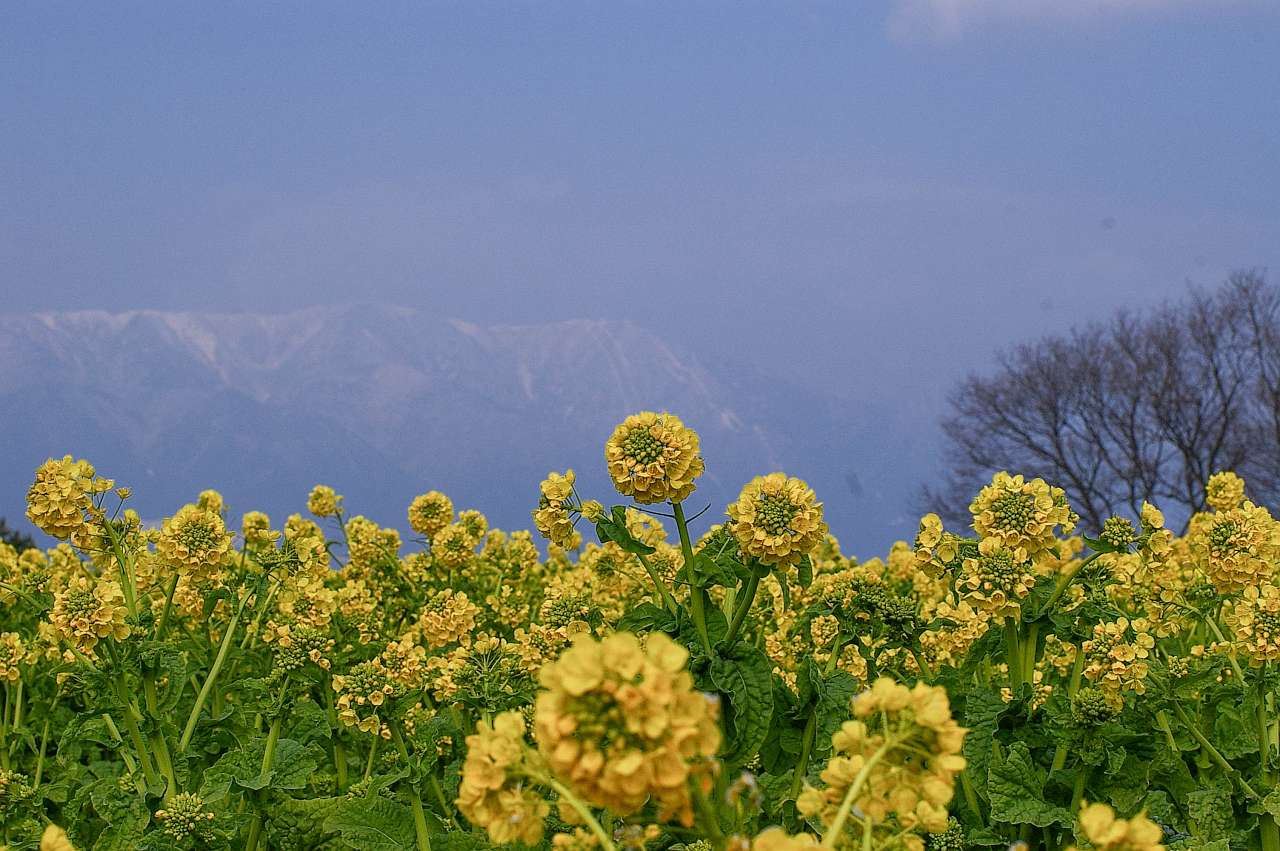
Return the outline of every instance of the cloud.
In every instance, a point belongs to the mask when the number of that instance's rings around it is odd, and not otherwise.
[[[886,25],[891,38],[901,41],[949,42],[957,40],[978,29],[998,24],[1079,24],[1195,8],[1217,8],[1241,4],[1241,0],[1110,0],[893,0]]]

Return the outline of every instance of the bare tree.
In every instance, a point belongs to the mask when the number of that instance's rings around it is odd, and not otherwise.
[[[968,376],[953,393],[944,421],[946,471],[941,486],[924,490],[922,506],[939,513],[951,525],[968,525],[967,504],[993,472],[1002,469],[1041,477],[1065,489],[1087,530],[1097,530],[1110,514],[1137,515],[1143,501],[1154,502],[1177,524],[1204,506],[1204,484],[1213,472],[1232,469],[1246,478],[1251,499],[1273,505],[1280,494],[1280,291],[1256,272],[1240,272],[1212,293],[1194,290],[1181,302],[1141,311],[1122,311],[1110,319],[1003,351],[993,374]]]

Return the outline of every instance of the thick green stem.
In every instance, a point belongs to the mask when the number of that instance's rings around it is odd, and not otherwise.
[[[1170,704],[1179,720],[1189,731],[1209,756],[1230,778],[1234,779],[1241,789],[1250,799],[1255,800],[1259,798],[1258,794],[1225,758],[1186,714],[1180,705],[1176,703]]]
[[[658,593],[664,609],[674,615],[677,610],[677,604],[667,587],[645,556],[641,554],[637,554],[638,559],[652,580]]]
[[[1081,647],[1076,647],[1074,662],[1068,689],[1068,695],[1069,701],[1074,699],[1079,689],[1082,677],[1084,665],[1084,654]],[[1052,764],[1052,770],[1057,771],[1065,765],[1067,750],[1065,743],[1059,743],[1056,748]]]
[[[185,753],[194,734],[202,709],[215,685],[217,677],[225,661],[234,637],[235,631],[250,596],[246,595],[227,626],[217,655],[203,684],[187,721],[178,746],[178,754]]]
[[[408,787],[410,793],[415,825],[415,834],[418,851],[431,851],[431,847],[425,813],[420,793],[415,783],[409,782]],[[390,726],[394,742],[400,755],[406,766],[410,764],[410,759],[407,747],[400,731],[398,722],[393,722]]]
[[[705,591],[698,585],[691,541],[681,502],[671,502],[679,534],[686,580],[690,586],[690,604],[694,623],[705,652],[708,656],[712,656],[712,647],[706,621],[705,608]]]
[[[1271,725],[1267,704],[1268,696],[1265,685],[1267,671],[1265,662],[1259,671],[1256,695],[1257,704],[1255,712],[1262,779],[1268,788],[1274,787],[1276,778],[1271,755]],[[1263,851],[1280,851],[1280,826],[1275,817],[1266,812],[1259,816],[1260,839]]]
[[[374,736],[367,759],[366,764],[362,778],[362,782],[366,782],[370,779],[379,747],[380,740],[380,736]]]
[[[824,833],[821,845],[825,848],[830,849],[835,848],[857,797],[875,765],[889,753],[896,744],[895,740],[889,739],[865,762],[844,797],[835,817],[828,830]]]
[[[120,756],[131,776],[135,777],[135,787],[144,803],[146,798],[147,788],[145,780],[138,777],[138,768],[133,758],[124,747],[124,741],[110,714],[104,712],[102,716],[104,723],[114,740],[121,749]]]
[[[603,851],[617,851],[609,834],[605,831],[588,806],[584,803],[565,786],[556,780],[548,778],[545,782],[547,786],[554,790],[565,803],[569,804],[587,824],[588,828],[600,843]]]
[[[45,757],[50,729],[51,720],[61,696],[61,688],[55,694],[54,699],[45,716],[37,758],[33,784],[37,791],[41,783]]]
[[[1066,591],[1076,576],[1088,565],[1102,554],[1095,552],[1081,562],[1073,569],[1066,573],[1061,575],[1050,597],[1039,611],[1036,617],[1038,619],[1052,612],[1053,608]]]
[[[1004,633],[1006,661],[1009,671],[1009,679],[1013,693],[1017,695],[1023,682],[1022,667],[1023,656],[1020,641],[1018,621],[1011,617],[1004,617]]]
[[[733,619],[729,626],[728,632],[725,639],[725,644],[730,645],[736,638],[757,594],[760,578],[754,570],[747,581],[742,599],[733,615]]]

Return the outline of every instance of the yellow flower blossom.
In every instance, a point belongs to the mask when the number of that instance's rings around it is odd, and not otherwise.
[[[429,539],[453,521],[454,507],[448,496],[438,491],[432,490],[413,499],[408,509],[408,523],[413,530]]]
[[[340,513],[342,506],[342,496],[338,495],[333,488],[325,485],[315,485],[308,496],[307,508],[312,514],[318,517],[334,517]]]
[[[584,635],[555,662],[543,667],[539,679],[544,689],[537,698],[535,713],[538,746],[551,771],[587,802],[623,817],[637,812],[651,799],[657,804],[660,820],[675,818],[687,826],[693,824],[689,782],[700,762],[713,756],[721,742],[714,703],[694,689],[691,675],[684,668],[689,653],[662,633],[652,633],[644,645],[631,633],[617,633],[599,642]]]
[[[1059,527],[1068,534],[1074,527],[1075,519],[1060,488],[1052,487],[1039,478],[1026,481],[1021,475],[1011,476],[1006,471],[995,474],[991,483],[982,489],[969,507],[973,520],[973,525],[980,538],[996,538],[1008,547],[1022,549],[1031,557],[1053,546],[1056,540],[1055,530]]]
[[[130,629],[125,620],[127,610],[120,584],[114,580],[100,579],[95,582],[84,575],[72,577],[67,586],[55,594],[54,605],[49,617],[60,639],[87,656],[93,656],[95,647],[100,639],[111,638],[121,642],[130,635]]]
[[[1245,492],[1245,481],[1231,471],[1224,471],[1213,474],[1206,484],[1206,501],[1209,507],[1218,511],[1228,511],[1239,507],[1244,500]]]
[[[703,473],[704,467],[698,435],[684,425],[678,417],[665,413],[643,412],[629,417],[615,429],[605,446],[605,457],[610,475],[618,491],[640,503],[648,504],[666,501],[681,502],[695,490],[695,480]]]
[[[953,796],[955,777],[967,764],[960,752],[966,731],[953,720],[946,690],[919,682],[912,689],[883,677],[852,701],[853,719],[845,722],[832,738],[834,753],[821,774],[823,788],[807,788],[796,802],[801,814],[833,828],[845,796],[852,795],[852,805],[874,825],[883,823],[892,815],[903,829],[941,832],[947,829],[949,819],[947,806]],[[929,755],[927,759],[919,759],[919,752]]]
[[[463,765],[456,803],[464,816],[473,824],[486,830],[492,843],[505,844],[519,841],[531,845],[537,844],[542,838],[550,808],[546,801],[527,785],[528,761],[527,748],[524,741],[525,723],[521,713],[512,711],[498,714],[492,724],[480,721],[474,734],[466,737],[467,755]]]
[[[181,575],[190,576],[199,581],[211,578],[218,570],[231,545],[231,535],[227,532],[223,519],[218,513],[189,504],[180,509],[174,516],[165,520],[156,543],[156,551],[165,562],[178,570]]]
[[[795,565],[824,541],[828,528],[823,519],[823,508],[812,489],[801,480],[788,477],[781,472],[754,478],[744,487],[737,501],[729,506],[730,529],[744,554],[771,565]]]
[[[1106,804],[1094,803],[1083,807],[1078,816],[1078,824],[1088,843],[1088,847],[1094,851],[1164,851],[1162,828],[1141,813],[1128,820],[1117,818],[1113,809]],[[1074,845],[1067,851],[1076,851]]]
[[[85,460],[73,460],[72,455],[66,455],[61,460],[50,458],[37,469],[35,479],[27,494],[27,517],[36,526],[55,538],[66,539],[84,525],[86,513],[92,511],[94,495],[110,489],[114,484],[111,480],[97,478],[94,466]]]

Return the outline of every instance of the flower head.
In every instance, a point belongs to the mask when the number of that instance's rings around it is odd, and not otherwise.
[[[1083,807],[1078,816],[1079,828],[1094,851],[1163,851],[1164,846],[1162,842],[1164,834],[1162,828],[1141,813],[1128,820],[1117,818],[1113,809],[1106,804],[1094,803]]]
[[[127,609],[119,582],[100,578],[96,583],[81,574],[72,578],[66,587],[55,595],[54,605],[49,617],[59,637],[87,656],[92,654],[99,640],[110,637],[118,641],[129,637],[130,628],[125,621]]]
[[[953,795],[955,777],[967,764],[960,752],[966,731],[954,722],[945,689],[918,682],[912,689],[884,677],[854,699],[852,706],[854,719],[845,722],[832,738],[834,753],[821,775],[824,789],[807,788],[796,803],[802,815],[820,820],[831,829],[846,795],[853,794],[853,804],[872,825],[883,824],[892,814],[904,829],[942,832],[950,825],[947,806]]]
[[[97,478],[95,468],[87,460],[74,460],[70,454],[59,460],[50,458],[37,469],[35,479],[27,494],[27,517],[37,527],[56,538],[65,539],[85,525],[85,516],[93,507],[92,496],[110,489],[114,484],[111,480]]]
[[[533,846],[541,840],[550,807],[543,798],[525,784],[528,749],[524,741],[525,723],[521,712],[509,711],[497,715],[491,724],[484,721],[479,722],[475,733],[466,738],[467,754],[462,769],[457,801],[460,811],[473,824],[486,829],[492,842],[502,844],[520,841]]]
[[[231,536],[227,531],[221,515],[214,511],[189,504],[180,509],[174,516],[165,520],[156,543],[156,551],[165,562],[174,567],[183,575],[188,575],[198,580],[210,578],[218,570],[224,557],[230,550]]]
[[[538,746],[550,769],[586,801],[622,816],[638,812],[650,798],[658,804],[659,819],[676,818],[686,825],[693,824],[688,782],[700,761],[713,757],[721,741],[714,703],[694,689],[691,675],[683,668],[689,653],[662,633],[654,632],[643,645],[633,633],[616,633],[600,642],[583,635],[556,662],[546,665],[540,673],[541,691],[535,709]]]
[[[828,529],[823,519],[823,507],[810,487],[802,480],[789,477],[780,472],[754,478],[743,488],[736,502],[728,506],[729,527],[744,554],[767,564],[793,565],[824,542]]]
[[[1221,594],[1231,594],[1262,583],[1275,576],[1280,560],[1280,525],[1265,508],[1246,501],[1240,507],[1214,513],[1203,523],[1197,525],[1189,535],[1192,551],[1198,556],[1205,574]]]
[[[975,530],[981,538],[997,538],[1008,547],[1024,549],[1030,557],[1053,546],[1056,540],[1055,530],[1060,527],[1065,533],[1074,529],[1075,517],[1066,501],[1062,489],[1052,487],[1038,478],[1026,482],[1021,475],[1012,476],[1005,472],[998,472],[992,482],[981,490],[969,507]]]
[[[216,815],[206,808],[203,798],[196,793],[180,793],[169,799],[162,809],[156,811],[155,820],[162,825],[162,832],[170,839],[180,843],[189,843],[193,841],[206,840],[212,837],[212,824]]]
[[[39,851],[76,851],[64,829],[53,824],[49,824],[45,829],[41,839]]]
[[[444,493],[433,490],[413,498],[408,510],[408,523],[413,530],[429,539],[453,521],[454,510],[452,502]]]
[[[703,473],[704,467],[698,435],[684,425],[678,417],[665,413],[643,412],[629,417],[615,429],[605,446],[605,457],[610,475],[619,493],[646,504],[668,501],[680,502],[687,498],[695,488],[695,479]]]
[[[1209,507],[1218,511],[1228,511],[1239,507],[1244,500],[1245,492],[1245,481],[1231,471],[1224,471],[1213,474],[1206,484],[1206,501]]]
[[[338,515],[342,507],[342,496],[337,494],[333,488],[325,485],[315,485],[309,495],[307,505],[309,512],[318,517],[332,517]]]

